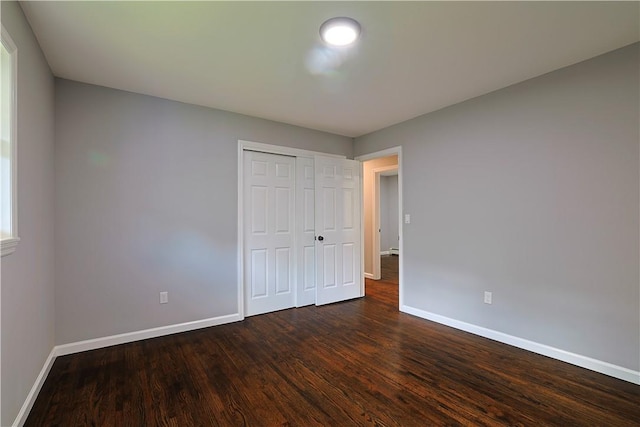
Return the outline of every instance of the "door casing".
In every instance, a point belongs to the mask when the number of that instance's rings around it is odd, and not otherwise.
[[[399,305],[399,309],[404,306],[404,265],[403,230],[404,226],[403,183],[403,158],[401,146],[396,146],[387,149],[355,157],[355,160],[362,162],[369,160],[396,155],[398,156],[398,162],[397,166],[398,172],[398,204],[399,213],[398,217],[399,223]],[[362,258],[364,262],[364,230],[362,233]],[[364,217],[361,222],[364,224]],[[364,212],[361,214],[364,216]]]

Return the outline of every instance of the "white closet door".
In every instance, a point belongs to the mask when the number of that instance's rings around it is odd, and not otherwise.
[[[316,213],[315,217],[316,237],[316,305],[332,303],[362,296],[361,241],[361,221],[360,202],[361,186],[360,165],[357,161],[316,156],[315,163]]]
[[[243,172],[244,186],[244,245],[245,315],[249,316],[294,307],[295,301],[294,251],[295,221],[295,158],[291,157],[249,151],[245,151]]]
[[[296,225],[297,251],[297,277],[298,281],[296,306],[298,307],[315,304],[315,284],[316,280],[315,259],[315,185],[314,158],[297,157],[296,162],[297,177],[296,188],[297,221]]]

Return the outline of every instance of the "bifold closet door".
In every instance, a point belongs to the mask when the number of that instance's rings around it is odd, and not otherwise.
[[[296,306],[299,307],[314,304],[316,299],[315,284],[316,280],[315,265],[316,261],[315,256],[315,184],[314,158],[298,157],[296,161],[297,178],[296,185],[297,205],[296,222],[297,255],[297,275],[298,281]]]
[[[245,151],[243,168],[244,254],[245,315],[250,316],[294,307],[295,303],[294,249],[295,237],[295,157]]]
[[[361,188],[360,162],[321,156],[315,156],[315,190],[316,206],[315,210],[316,244],[316,305],[327,304],[363,296],[362,287],[363,282],[361,264],[361,210],[360,206]]]

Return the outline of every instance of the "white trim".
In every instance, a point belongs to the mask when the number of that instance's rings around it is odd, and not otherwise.
[[[56,351],[56,346],[51,351],[25,400],[12,425],[13,426],[23,426],[48,375],[57,356]]]
[[[385,256],[390,255],[390,251],[386,250],[388,251],[380,251],[380,256]]]
[[[425,319],[461,330],[496,341],[549,357],[610,376],[636,384],[640,384],[640,371],[636,371],[592,358],[553,347],[479,326],[443,316],[405,305],[401,305],[400,311]]]
[[[17,173],[18,165],[17,161],[18,141],[17,133],[18,99],[18,89],[17,85],[18,67],[18,49],[10,35],[3,25],[0,25],[0,33],[1,41],[7,50],[11,58],[11,77],[10,124],[10,144],[11,192],[10,196],[11,198],[10,236],[4,239],[0,243],[0,257],[3,257],[14,252],[20,240],[18,230],[18,198]]]
[[[66,355],[101,348],[153,338],[215,326],[240,321],[244,318],[238,313],[233,314],[160,327],[92,339],[56,346],[56,356]]]
[[[315,155],[323,155],[321,156],[345,159],[347,156],[341,155],[329,154],[325,153],[301,149],[283,146],[274,145],[262,143],[243,140],[238,140],[239,146],[239,150],[257,151],[272,154],[277,154],[296,157],[303,157],[314,158]]]
[[[404,242],[403,235],[403,230],[404,226],[403,219],[403,214],[404,210],[403,206],[403,158],[401,145],[369,154],[367,154],[355,157],[355,160],[362,162],[382,157],[386,157],[397,154],[398,158],[397,166],[398,172],[398,206],[399,212],[398,216],[399,228],[399,240],[398,244],[399,252],[399,310],[401,310],[404,304],[404,253],[403,246]],[[362,230],[363,264],[364,266],[364,219],[361,223]]]
[[[244,194],[244,185],[243,172],[244,158],[243,154],[244,150],[243,145],[243,141],[239,141],[238,148],[238,175],[237,179],[238,185],[237,195],[238,207],[237,215],[238,219],[237,228],[237,233],[238,239],[237,246],[238,250],[237,255],[237,275],[238,279],[237,288],[237,296],[238,312],[243,320],[245,316],[244,297],[244,222],[243,204]]]
[[[366,291],[366,277],[375,281],[375,278],[372,274],[365,271],[365,254],[364,231],[365,218],[364,199],[364,163],[360,161],[359,171],[360,175],[360,195],[359,199],[360,209],[360,241],[360,274],[361,279],[360,288],[360,297],[365,297]]]
[[[11,235],[0,242],[0,257],[10,254],[14,252],[19,241],[18,234],[17,190],[17,102],[18,50],[16,45],[4,26],[0,22],[0,41],[6,48],[11,58],[11,98],[10,102],[11,106],[10,129],[10,144],[11,190]],[[2,402],[1,392],[2,388],[1,361],[2,348],[1,329],[1,320],[0,323],[0,402]],[[0,420],[2,419],[1,410],[2,405],[0,403]],[[2,294],[1,289],[1,278],[0,281],[0,295]],[[0,306],[2,305],[0,296]]]
[[[398,218],[399,226],[398,224],[399,236],[398,248],[399,264],[399,308],[404,304],[404,255],[405,253],[403,248],[404,242],[403,233],[404,227],[403,214],[404,210],[403,193],[403,156],[402,147],[397,147],[398,163]]]
[[[357,156],[353,159],[363,162],[383,157],[387,157],[395,155],[401,153],[401,146],[397,146],[386,149],[372,153]]]

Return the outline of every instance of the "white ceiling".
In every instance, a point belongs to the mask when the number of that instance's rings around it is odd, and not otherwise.
[[[59,77],[231,111],[354,137],[359,136],[485,93],[570,65],[639,40],[639,2],[258,2],[47,2],[22,2],[22,6],[55,76]],[[348,16],[359,20],[364,31],[358,46],[337,53],[324,51],[317,32],[321,22],[333,16]]]

